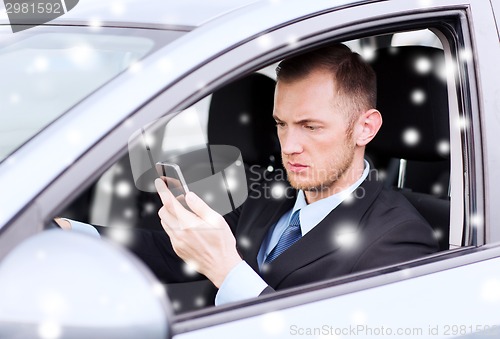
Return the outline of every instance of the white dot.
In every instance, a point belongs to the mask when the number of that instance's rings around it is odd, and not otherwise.
[[[133,119],[130,118],[126,120],[124,124],[126,126],[124,127],[130,128],[134,127],[135,124]]]
[[[195,108],[191,108],[186,111],[184,111],[182,117],[180,117],[186,125],[195,127],[198,126],[199,126],[199,112]]]
[[[351,247],[356,243],[357,237],[357,232],[344,232],[336,234],[336,240],[335,238],[336,243],[340,246],[347,247]]]
[[[181,309],[181,302],[177,300],[173,300],[171,303],[172,307],[175,311],[177,311]]]
[[[347,204],[348,205],[354,202],[354,194],[350,194],[346,196],[342,202],[343,204]]]
[[[127,197],[131,194],[132,190],[132,188],[130,184],[126,181],[120,181],[116,186],[115,191],[117,195],[117,196],[122,197],[122,198]]]
[[[112,193],[113,189],[113,188],[110,182],[102,182],[104,183],[99,183],[99,188],[103,193],[107,193],[108,194]]]
[[[473,214],[470,219],[472,227],[481,227],[483,224],[483,217],[481,215],[477,214]]]
[[[125,10],[125,6],[120,2],[118,1],[114,1],[111,5],[111,13],[116,16],[120,16],[124,14]]]
[[[38,261],[42,261],[46,259],[47,255],[46,251],[42,250],[40,250],[36,252],[35,256]]]
[[[500,280],[496,279],[488,279],[482,286],[481,291],[481,295],[482,299],[488,302],[500,302]]]
[[[460,129],[464,130],[469,127],[469,122],[467,118],[465,117],[459,117],[457,121],[457,124]]]
[[[155,208],[155,204],[150,202],[144,204],[144,211],[149,214],[153,213]]]
[[[69,49],[68,48],[67,53],[70,59],[74,64],[78,66],[82,66],[91,65],[95,60],[95,52],[92,46],[87,44],[81,43]]]
[[[266,49],[270,48],[272,44],[272,40],[270,36],[267,34],[261,36],[258,39],[257,37],[257,42],[258,46],[262,48],[262,49]]]
[[[241,113],[239,120],[241,124],[245,125],[249,123],[250,121],[250,116],[248,114],[244,113],[242,115]]]
[[[426,95],[424,91],[420,89],[415,89],[411,94],[411,101],[416,105],[420,105],[426,101]]]
[[[191,262],[187,262],[183,264],[182,269],[183,269],[183,273],[188,276],[193,276],[197,274],[198,273],[196,267],[197,269],[197,265],[195,263]]]
[[[383,170],[378,170],[377,175],[378,179],[381,180],[385,180],[385,179],[387,176],[387,172]]]
[[[6,159],[6,164],[10,166],[11,165],[12,165],[16,164],[17,160],[14,156],[11,156]]]
[[[239,238],[239,245],[243,248],[247,249],[251,247],[251,240],[247,237],[242,236],[242,237]]]
[[[66,135],[67,141],[71,144],[75,145],[80,143],[82,139],[82,136],[80,132],[76,130],[70,130],[66,132]]]
[[[470,49],[466,48],[467,49],[461,49],[460,51],[460,55],[463,59],[463,60],[467,62],[472,60],[472,55],[473,57],[472,51]]]
[[[228,176],[226,177],[227,187],[230,191],[232,191],[236,190],[239,186],[239,184],[237,180],[234,177]]]
[[[107,235],[114,241],[121,244],[128,244],[130,243],[132,239],[132,235],[130,231],[126,228],[115,225],[110,225],[113,227],[110,227],[107,231]]]
[[[267,171],[269,172],[273,172],[274,171],[274,167],[270,165],[267,167]]]
[[[91,18],[88,23],[89,23],[89,25],[93,31],[97,31],[101,29],[102,25],[102,21],[98,18]]]
[[[448,141],[442,140],[444,141],[440,141],[437,146],[438,152],[439,154],[444,155],[444,156],[449,154],[450,150],[450,145]]]
[[[11,104],[16,104],[20,102],[20,98],[21,99],[19,94],[15,93],[14,93],[10,95],[10,100]]]
[[[266,263],[264,263],[260,269],[261,273],[265,273],[269,271],[270,267],[270,265]]]
[[[400,271],[402,275],[404,278],[408,278],[412,276],[411,270],[407,268],[405,269],[404,269]]]
[[[403,133],[403,141],[406,145],[410,146],[414,146],[419,143],[420,139],[420,135],[419,131],[414,128],[407,128]]]
[[[57,315],[61,315],[67,311],[67,304],[65,298],[61,295],[57,293],[49,293],[44,295],[43,295],[39,301],[40,308],[45,314],[53,316]]]
[[[298,44],[299,39],[296,35],[292,35],[287,38],[287,42],[289,46],[294,47]]]
[[[98,303],[103,306],[107,306],[110,305],[110,298],[107,296],[103,295],[98,298]]]
[[[285,318],[283,314],[279,312],[272,312],[270,313],[264,314],[262,318],[262,327],[265,332],[271,335],[275,335],[284,334],[283,332],[285,329]]]
[[[352,321],[355,325],[362,325],[366,323],[367,319],[367,317],[365,313],[361,311],[357,311],[353,313],[351,317]]]
[[[391,55],[395,55],[399,53],[399,49],[395,47],[390,47],[388,51]]]
[[[203,307],[206,303],[204,298],[202,297],[197,297],[194,302],[195,306],[199,307]]]
[[[434,195],[438,195],[438,196],[443,194],[444,190],[443,186],[439,183],[437,183],[432,186],[431,190]]]
[[[437,240],[441,240],[443,236],[443,232],[441,230],[437,229],[433,231],[434,235],[433,233],[435,239]]]
[[[420,0],[418,1],[420,6],[424,7],[428,7],[432,5],[433,1],[434,0]]]
[[[53,321],[44,321],[39,325],[38,330],[38,334],[41,339],[56,339],[60,337],[62,333],[61,327],[57,322]]]
[[[271,194],[273,198],[278,199],[283,197],[285,193],[285,187],[283,184],[277,183],[278,184],[274,184],[271,189]]]
[[[119,266],[119,270],[123,273],[129,273],[131,271],[131,267],[129,263],[127,262],[121,262]]]
[[[422,57],[418,59],[417,59],[415,63],[415,66],[418,73],[423,74],[427,74],[432,68],[432,64],[430,60],[426,57]]]
[[[166,58],[164,58],[160,60],[159,59],[158,66],[161,72],[166,73],[170,72],[173,68],[173,66],[171,60]]]
[[[142,64],[143,63],[135,61],[137,62],[133,62],[129,67],[130,72],[135,73],[140,73],[138,72],[142,71]]]
[[[203,195],[203,200],[207,203],[213,202],[214,200],[214,195],[211,193],[207,193]]]
[[[49,62],[47,58],[43,57],[37,57],[34,62],[34,66],[36,71],[41,72],[43,72],[47,70],[49,66]]]
[[[238,159],[235,163],[235,165],[239,167],[240,166],[242,165],[242,162],[239,160]]]
[[[117,165],[114,165],[114,173],[118,175],[122,174],[123,172],[123,166],[119,164],[115,164]]]
[[[161,298],[165,296],[166,294],[165,287],[160,283],[154,283],[152,286],[152,291],[154,295]]]
[[[375,59],[376,53],[374,48],[372,47],[364,47],[361,52],[361,54],[362,58],[366,61],[371,61]]]
[[[123,212],[125,218],[129,219],[133,217],[134,213],[132,209],[130,208],[128,208],[124,210],[124,214]]]

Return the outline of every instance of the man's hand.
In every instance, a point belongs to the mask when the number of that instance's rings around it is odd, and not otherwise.
[[[68,221],[64,219],[60,218],[56,218],[55,217],[54,222],[58,224],[58,226],[65,230],[71,230],[72,228],[71,223]]]
[[[156,179],[155,185],[164,206],[158,212],[163,228],[169,236],[174,250],[178,256],[212,281],[218,289],[229,272],[242,260],[236,249],[236,241],[228,225],[223,217],[212,209],[193,192],[188,192],[185,196],[185,202],[193,212],[188,211],[172,194],[161,179]]]

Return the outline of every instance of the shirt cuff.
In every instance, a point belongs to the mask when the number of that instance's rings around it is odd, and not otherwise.
[[[215,300],[215,305],[218,306],[229,303],[243,300],[258,297],[261,293],[268,285],[245,261],[242,261],[231,270],[224,280],[217,293]]]
[[[92,225],[77,221],[65,218],[61,218],[64,220],[68,221],[71,225],[71,230],[77,232],[86,234],[97,238],[101,238],[101,237],[96,228]]]

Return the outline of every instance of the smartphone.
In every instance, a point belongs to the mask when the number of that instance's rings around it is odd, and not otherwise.
[[[157,162],[156,165],[156,170],[161,179],[164,180],[167,186],[172,193],[176,198],[180,197],[182,198],[189,190],[181,170],[179,166],[175,163]]]

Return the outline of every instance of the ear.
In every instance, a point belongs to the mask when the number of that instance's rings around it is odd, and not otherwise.
[[[356,132],[358,132],[354,135],[356,142],[356,146],[366,146],[376,135],[380,128],[382,124],[382,119],[381,115],[379,111],[375,109],[371,109],[361,114],[356,124]]]

